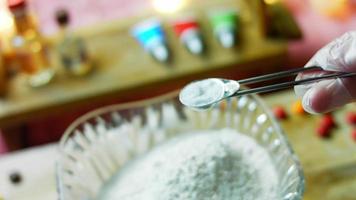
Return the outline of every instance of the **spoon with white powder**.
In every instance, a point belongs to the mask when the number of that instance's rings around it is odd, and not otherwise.
[[[306,84],[319,81],[325,79],[340,78],[344,78],[352,76],[356,76],[356,73],[323,71],[326,73],[324,75],[298,80],[263,86],[251,89],[241,89],[240,84],[250,84],[255,83],[286,77],[297,74],[301,72],[310,71],[321,71],[322,67],[314,66],[312,67],[295,69],[274,73],[250,78],[236,81],[232,80],[216,78],[211,78],[195,81],[190,83],[183,88],[180,93],[179,98],[182,103],[187,106],[199,110],[206,109],[210,108],[223,99],[235,96],[239,96],[248,94],[257,93],[269,92],[287,88],[292,87],[298,85]]]

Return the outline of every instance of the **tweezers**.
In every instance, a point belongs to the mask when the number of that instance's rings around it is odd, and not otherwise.
[[[313,66],[311,67],[301,68],[295,69],[274,73],[264,75],[245,79],[237,81],[240,84],[244,84],[249,85],[247,84],[257,83],[265,81],[277,79],[290,76],[295,75],[301,72],[312,71],[323,71],[328,73],[326,74],[315,77],[298,80],[269,85],[250,89],[239,90],[231,96],[237,96],[254,93],[261,93],[274,91],[288,88],[293,86],[306,84],[326,79],[340,78],[344,78],[354,76],[356,76],[356,73],[343,72],[339,72],[325,71],[321,67],[317,66]]]

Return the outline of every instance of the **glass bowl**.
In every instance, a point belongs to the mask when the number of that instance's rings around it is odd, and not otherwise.
[[[169,94],[152,99],[133,103],[109,106],[95,110],[79,118],[68,127],[60,141],[59,146],[60,155],[56,164],[57,186],[60,200],[84,200],[95,199],[103,185],[126,163],[132,159],[148,151],[156,145],[181,133],[193,130],[217,130],[229,127],[250,136],[268,152],[277,171],[279,180],[278,192],[281,200],[302,200],[304,189],[304,178],[301,166],[276,119],[272,115],[260,98],[255,95],[248,95],[241,97],[235,97],[222,101],[211,109],[203,112],[194,111],[181,105],[178,99],[178,91]],[[122,130],[117,132],[108,130],[118,130]]]

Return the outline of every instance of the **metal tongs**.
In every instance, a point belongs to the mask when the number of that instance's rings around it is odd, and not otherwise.
[[[238,96],[255,93],[261,93],[274,91],[288,88],[293,86],[306,84],[326,79],[341,78],[356,76],[356,73],[324,71],[321,67],[317,66],[313,66],[311,67],[294,69],[260,76],[245,79],[236,81],[235,80],[231,80],[215,78],[210,78],[192,82],[183,88],[181,92],[179,97],[181,102],[186,106],[198,109],[204,109],[208,108],[225,98],[234,96]],[[295,75],[301,72],[305,72],[308,71],[323,71],[327,73],[319,76],[304,79],[285,82],[269,85],[259,87],[250,89],[241,89],[240,85],[243,84],[247,85],[249,84],[258,83],[270,80],[278,79]]]
[[[236,92],[235,96],[253,93],[258,93],[274,91],[291,87],[297,85],[301,85],[319,81],[324,79],[343,78],[354,76],[356,75],[356,73],[341,72],[337,72],[325,71],[320,67],[316,66],[295,69],[264,75],[250,78],[237,81],[239,84],[249,84],[256,83],[269,80],[277,79],[290,76],[295,75],[301,72],[311,71],[322,70],[325,72],[329,72],[330,73],[326,74],[320,76],[309,78],[281,83],[265,86],[254,88],[252,89],[240,90]]]

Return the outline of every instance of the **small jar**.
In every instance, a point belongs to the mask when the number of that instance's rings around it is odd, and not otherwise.
[[[86,75],[92,71],[92,63],[84,39],[76,36],[70,32],[68,27],[70,20],[69,13],[63,9],[56,12],[56,19],[57,23],[60,28],[60,33],[61,39],[57,47],[57,52],[61,64],[68,73],[75,76],[81,76]]]
[[[16,30],[16,34],[12,37],[11,42],[11,48],[15,55],[18,65],[20,72],[26,75],[28,80],[29,85],[33,87],[37,87],[45,85],[49,83],[52,79],[54,75],[54,69],[51,67],[49,55],[49,47],[46,43],[45,40],[39,32],[34,19],[28,10],[27,0],[19,0],[17,1],[8,1],[8,7],[13,17],[14,21],[14,25]]]

